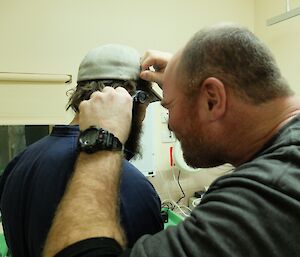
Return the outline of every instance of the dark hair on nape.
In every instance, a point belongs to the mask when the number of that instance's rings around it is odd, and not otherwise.
[[[112,88],[123,87],[131,94],[136,90],[137,85],[137,81],[129,80],[90,80],[88,81],[84,81],[78,82],[76,87],[75,89],[71,89],[67,91],[67,95],[70,96],[69,99],[66,109],[72,108],[75,112],[79,112],[79,104],[84,100],[88,100],[93,92],[98,91],[102,91],[104,87],[109,86],[114,87]]]
[[[275,98],[280,97],[290,96],[294,94],[285,80],[282,76],[274,58],[268,48],[251,32],[246,28],[230,24],[223,24],[201,30],[194,35],[183,50],[180,62],[181,70],[183,70],[188,86],[184,89],[187,95],[192,96],[206,78],[211,77],[215,77],[221,80],[226,87],[233,89],[233,92],[246,100],[256,104],[263,103]]]

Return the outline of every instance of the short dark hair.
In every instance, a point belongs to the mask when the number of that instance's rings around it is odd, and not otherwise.
[[[107,79],[103,80],[94,80],[84,81],[78,82],[76,88],[68,91],[67,94],[70,95],[68,103],[65,110],[72,108],[75,112],[79,112],[79,104],[84,100],[88,100],[93,92],[98,91],[102,91],[104,87],[109,86],[115,88],[120,87],[124,87],[131,95],[134,94],[137,89],[142,89],[146,91],[150,89],[150,82],[141,79],[137,80],[122,80]]]
[[[289,96],[294,94],[285,80],[282,76],[274,58],[268,48],[250,31],[246,28],[230,24],[219,25],[201,30],[194,35],[183,50],[180,62],[180,66],[184,72],[189,81],[189,86],[186,92],[191,96],[197,89],[197,85],[201,85],[204,80],[209,77],[215,77],[221,80],[227,88],[232,88],[234,92],[245,99],[254,103],[263,103],[278,97]]]

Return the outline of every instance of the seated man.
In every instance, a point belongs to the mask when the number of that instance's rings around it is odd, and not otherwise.
[[[74,167],[77,156],[77,141],[79,133],[78,118],[78,107],[81,101],[89,98],[92,93],[106,86],[126,88],[132,95],[138,90],[148,91],[148,101],[136,105],[130,136],[125,145],[126,159],[123,160],[123,171],[121,179],[120,196],[120,221],[124,228],[128,246],[132,246],[139,237],[144,234],[153,234],[163,229],[163,223],[160,213],[160,200],[151,183],[127,160],[139,153],[139,140],[141,129],[141,124],[144,117],[146,108],[152,98],[148,83],[139,79],[140,66],[138,53],[134,49],[121,45],[105,45],[90,51],[80,65],[79,69],[77,86],[70,98],[67,108],[72,108],[76,114],[70,125],[60,125],[54,127],[51,134],[31,145],[9,163],[2,177],[0,185],[1,203],[1,209],[4,231],[8,246],[13,256],[18,257],[41,257],[44,243],[58,204],[63,194]]]

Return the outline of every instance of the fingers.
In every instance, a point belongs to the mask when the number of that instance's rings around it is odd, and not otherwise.
[[[107,130],[117,136],[122,143],[126,142],[129,132],[131,124],[132,106],[132,99],[127,90],[122,87],[119,87],[115,89],[111,87],[105,87],[102,92],[98,91],[95,92],[91,95],[89,100],[82,101],[79,106],[79,125],[81,130],[85,130],[87,128],[91,126],[95,126],[100,127]]]
[[[145,80],[147,81],[154,82],[155,82],[161,87],[163,83],[163,74],[164,73],[160,72],[153,71],[147,70],[140,72],[140,77]]]
[[[104,87],[102,91],[98,91],[98,90],[92,93],[90,97],[90,99],[95,98],[99,98],[97,97],[102,98],[100,97],[104,94],[112,94],[116,93],[123,94],[124,96],[128,95],[130,96],[128,92],[125,88],[121,87],[114,88],[112,87],[106,86],[108,87]]]
[[[97,91],[96,91],[92,93],[90,97],[90,99],[98,98],[101,97],[102,93],[103,92]],[[85,100],[88,101],[90,100]]]
[[[156,51],[150,50],[151,51],[147,51],[141,59],[141,66],[143,72],[143,70],[147,70],[152,66],[159,66],[158,53]]]
[[[155,71],[159,71],[165,68],[170,59],[171,59],[172,55],[171,53],[163,52],[155,50],[147,50],[144,55],[141,59],[141,65],[142,71],[147,70],[151,67],[153,67]]]
[[[141,70],[140,77],[145,80],[158,83],[161,86],[163,82],[163,77],[165,69],[168,63],[172,56],[172,54],[164,52],[153,50],[147,50],[141,60]]]

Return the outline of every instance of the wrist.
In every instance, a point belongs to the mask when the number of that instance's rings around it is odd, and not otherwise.
[[[116,160],[120,159],[120,161],[123,157],[123,152],[119,151],[108,151],[102,150],[104,151],[100,151],[92,153],[80,152],[79,157],[78,155],[78,160],[83,163],[87,163],[86,164],[95,162],[101,159],[109,160],[111,158],[115,158]]]
[[[109,176],[111,180],[113,176],[114,177],[119,178],[120,169],[123,158],[123,153],[119,151],[100,151],[90,154],[81,151],[77,159],[76,166],[78,170],[79,167],[81,175],[77,176],[82,176],[89,180],[88,178],[92,178],[94,180],[103,179],[103,176]],[[85,183],[90,183],[86,181]]]

